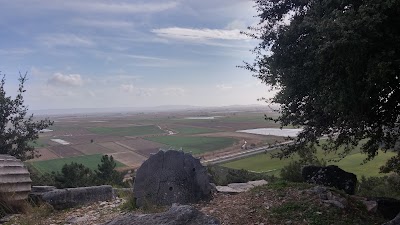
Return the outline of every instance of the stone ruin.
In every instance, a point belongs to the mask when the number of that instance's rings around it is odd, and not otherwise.
[[[18,205],[18,202],[25,201],[28,197],[31,190],[31,184],[30,173],[22,162],[14,157],[9,155],[0,154],[0,200],[4,201],[8,204],[13,205]]]
[[[171,205],[174,203],[184,204],[195,203],[201,200],[207,200],[211,198],[212,190],[212,186],[209,180],[209,176],[206,168],[202,166],[199,159],[194,158],[191,154],[185,153],[181,151],[170,150],[168,151],[160,151],[145,161],[137,171],[134,186],[134,194],[137,206],[141,207],[148,204],[161,205]]]

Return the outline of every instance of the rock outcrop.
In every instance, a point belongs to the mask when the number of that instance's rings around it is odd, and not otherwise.
[[[175,203],[185,204],[190,203],[195,203],[201,200],[206,200],[211,198],[212,187],[209,181],[209,177],[206,168],[202,166],[199,160],[195,158],[190,154],[185,153],[181,151],[173,151],[160,151],[145,161],[137,171],[134,186],[134,194],[137,206],[141,207],[147,204],[164,205],[171,205]]]
[[[196,209],[192,206],[186,205],[181,205],[173,204],[171,208],[167,211],[162,213],[151,214],[137,215],[133,214],[129,214],[116,218],[109,222],[103,225],[218,225],[220,224],[218,220],[212,217],[206,215],[202,213]]]
[[[56,209],[64,209],[92,203],[99,201],[108,201],[113,199],[114,195],[112,186],[107,185],[103,185],[103,186],[83,187],[76,188],[56,189],[47,186],[43,188],[35,187],[36,192],[32,192],[29,197],[34,201],[45,202],[51,205]]]
[[[355,193],[355,189],[357,181],[357,178],[355,174],[347,172],[339,168],[338,166],[331,165],[326,167],[312,166],[305,166],[302,170],[302,176],[307,182],[325,186],[334,187],[340,190],[344,190],[348,194],[352,195]]]

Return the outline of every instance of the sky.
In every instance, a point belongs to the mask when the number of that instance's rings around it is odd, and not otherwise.
[[[0,72],[6,75],[6,90],[10,95],[16,92],[18,74],[27,72],[28,76],[26,87],[25,101],[30,109],[96,108],[123,107],[144,107],[164,105],[218,106],[244,104],[263,104],[256,100],[262,97],[270,97],[274,94],[248,71],[237,67],[243,65],[243,61],[252,62],[255,56],[250,52],[259,43],[240,33],[248,26],[258,23],[253,1],[243,0],[152,0],[144,1],[132,0],[128,1],[112,0],[0,0]]]

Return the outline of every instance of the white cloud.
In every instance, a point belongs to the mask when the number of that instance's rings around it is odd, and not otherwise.
[[[0,49],[0,55],[23,55],[28,54],[33,52],[33,50],[32,49],[24,48],[15,48],[13,49]]]
[[[178,88],[172,87],[174,88],[165,88],[161,90],[163,91],[161,91],[163,95],[170,96],[181,96],[185,95],[186,90],[182,88]]]
[[[218,84],[220,85],[216,85],[216,88],[220,90],[227,91],[225,90],[229,90],[233,88],[232,86],[223,84]]]
[[[133,85],[134,84],[121,84],[120,86],[120,90],[127,93],[133,93],[133,92],[135,89]]]
[[[153,92],[156,90],[153,88],[140,88],[136,87],[132,84],[121,84],[120,87],[119,87],[122,92],[126,93],[133,94],[139,97],[149,97],[153,95]]]
[[[130,28],[134,26],[135,25],[131,22],[124,21],[120,20],[97,20],[81,19],[77,19],[72,22],[77,25],[89,27],[108,28]]]
[[[247,27],[244,21],[239,20],[235,20],[233,21],[226,26],[225,29],[230,30],[240,30],[244,31],[248,28]]]
[[[41,36],[38,38],[39,42],[48,47],[63,46],[88,47],[90,47],[95,45],[95,43],[91,40],[85,37],[81,37],[71,34],[51,34],[49,35],[45,35]]]
[[[60,73],[56,73],[48,80],[48,84],[50,84],[62,86],[81,86],[83,85],[83,81],[80,75],[78,74],[74,74],[64,75]]]
[[[147,3],[134,3],[136,4],[128,3],[115,3],[88,1],[74,1],[76,2],[66,3],[67,7],[74,10],[89,12],[114,13],[120,14],[121,13],[151,13],[163,11],[174,8],[179,4],[176,2],[169,2]]]
[[[151,31],[161,37],[176,39],[195,40],[212,40],[210,39],[219,40],[245,40],[250,39],[249,37],[240,33],[240,30],[236,29],[232,30],[222,29],[195,29],[189,28],[173,27],[168,28],[154,29]]]

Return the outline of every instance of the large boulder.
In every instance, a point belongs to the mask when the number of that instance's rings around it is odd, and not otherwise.
[[[145,161],[137,171],[134,186],[134,194],[137,206],[141,207],[147,204],[164,205],[172,205],[172,203],[181,203],[179,204],[195,203],[201,200],[206,200],[211,197],[212,187],[209,181],[209,177],[206,168],[202,166],[199,160],[195,158],[190,154],[185,153],[181,151],[176,151],[170,150],[168,151],[160,151]]]
[[[348,194],[354,195],[357,182],[357,178],[355,174],[347,172],[339,168],[338,166],[331,165],[326,167],[312,166],[305,166],[302,170],[302,176],[307,182],[325,186],[334,187],[338,189],[343,190]]]
[[[173,204],[171,208],[167,211],[162,213],[150,214],[139,215],[131,214],[124,215],[117,218],[109,222],[103,225],[218,225],[220,224],[218,220],[212,217],[206,215],[202,213],[196,209],[192,206],[186,205],[181,205]]]

